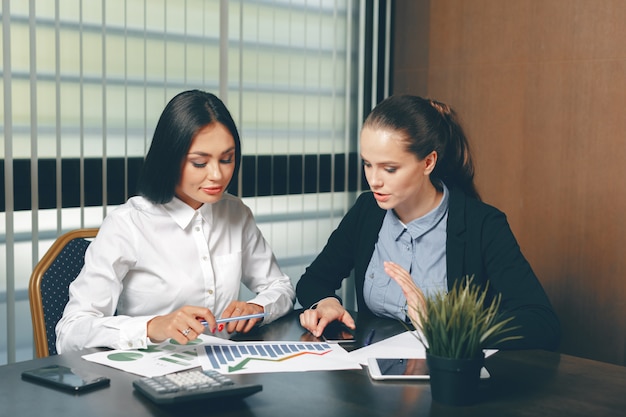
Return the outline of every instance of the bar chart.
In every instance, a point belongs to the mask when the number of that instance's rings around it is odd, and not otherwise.
[[[247,343],[205,345],[197,347],[199,359],[203,369],[212,369],[224,373],[245,373],[268,372],[302,371],[324,369],[352,369],[361,368],[357,361],[352,360],[343,348],[335,344],[311,342],[263,342]]]

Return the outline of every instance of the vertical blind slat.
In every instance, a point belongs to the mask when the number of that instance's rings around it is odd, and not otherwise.
[[[55,77],[55,133],[56,151],[55,172],[56,194],[56,225],[57,233],[61,233],[63,229],[62,218],[62,158],[61,109],[61,71],[60,67],[61,63],[60,30],[60,9],[59,0],[55,0],[54,11],[54,57]],[[34,210],[37,206],[33,206]]]
[[[129,137],[128,132],[128,58],[128,4],[127,0],[124,0],[124,45],[123,43],[124,57],[124,196],[129,196],[129,191],[128,184],[129,180],[128,171],[128,153],[129,145],[128,141]]]
[[[244,68],[243,49],[242,47],[243,43],[244,11],[243,4],[239,3],[239,21],[238,44],[237,42],[238,50],[238,59],[239,61],[238,70],[237,97],[239,104],[237,108],[237,118],[240,122],[240,127],[243,128],[243,87],[242,89],[243,81],[243,72]],[[243,194],[243,184],[241,170],[237,180],[237,186],[238,194],[241,198]],[[206,53],[206,48],[204,48],[202,53]],[[206,60],[207,59],[203,59],[203,65]],[[203,68],[203,78],[205,73]],[[206,13],[202,16],[206,17]]]
[[[377,102],[377,91],[378,69],[378,56],[377,52],[380,39],[379,38],[379,0],[374,0],[373,15],[372,21],[373,29],[373,36],[371,48],[371,62],[370,64],[372,68],[371,87],[371,91],[370,104],[369,108],[373,108]]]
[[[228,0],[220,0],[220,33],[219,40],[220,38],[219,49],[219,95],[223,102],[228,106],[228,54],[229,32],[228,22],[229,14]]]
[[[39,206],[38,191],[39,187],[38,176],[38,143],[37,92],[37,66],[36,29],[35,22],[36,12],[34,0],[30,0],[29,5],[29,72],[30,108],[31,158],[30,168],[31,176],[31,200],[34,208],[31,212],[32,245],[31,258],[31,264],[34,266],[38,259],[38,212],[37,207]]]
[[[6,296],[7,302],[6,311],[7,317],[6,334],[7,362],[15,362],[16,356],[15,340],[16,342],[15,304],[9,301],[15,298],[15,276],[14,223],[14,215],[13,208],[14,204],[13,183],[13,149],[12,97],[11,56],[11,37],[10,0],[2,0],[3,53],[4,125],[4,153],[5,157],[4,168],[5,183],[6,251]]]
[[[80,146],[79,157],[79,173],[80,217],[80,227],[85,227],[85,173],[84,159],[85,151],[85,123],[84,106],[85,102],[84,97],[84,43],[83,20],[83,0],[79,0],[79,5],[79,53],[79,110],[79,132],[80,130],[79,139]]]
[[[352,82],[353,74],[348,65],[346,65],[344,75],[346,80],[345,85],[346,85],[344,95],[344,120],[349,120],[352,107],[350,98],[352,95]],[[347,48],[345,48],[345,53],[344,60],[347,62],[351,62],[352,58],[352,48],[349,46],[353,44],[353,19],[347,18],[346,27],[347,25],[345,36]],[[352,145],[351,136],[351,125],[345,122],[343,131],[344,137],[344,144],[343,149],[357,149],[357,147]],[[344,165],[346,173],[343,178],[344,190],[348,190],[349,180],[349,152],[344,152]],[[347,212],[349,208],[349,203],[348,199],[344,199],[343,208],[343,212]],[[353,8],[353,0],[348,0],[348,14]],[[357,101],[357,107],[359,104],[358,99]],[[361,69],[359,64],[359,70]]]
[[[107,213],[107,194],[108,196],[107,187],[108,183],[107,172],[107,147],[108,143],[107,120],[107,55],[106,51],[107,45],[107,27],[106,4],[105,0],[101,0],[102,26],[101,38],[102,80],[102,130],[101,128],[102,136],[102,207],[103,205],[102,217],[104,218]]]
[[[390,71],[389,71],[391,63],[391,24],[392,2],[387,0],[386,5],[386,15],[384,32],[385,36],[384,57],[384,66],[385,76],[383,81],[383,85],[384,97],[387,97],[391,94],[390,89]]]
[[[358,68],[357,75],[358,81],[357,104],[356,102],[357,110],[357,132],[361,131],[363,116],[365,97],[365,93],[364,89],[365,85],[365,49],[366,45],[365,41],[366,27],[366,10],[364,6],[359,9],[359,31],[358,29],[359,36],[358,43],[359,41],[358,54]],[[362,189],[361,180],[361,176],[357,174],[357,189]],[[358,156],[359,163],[357,164],[360,169],[360,157]],[[365,0],[360,0],[361,4],[365,2]]]

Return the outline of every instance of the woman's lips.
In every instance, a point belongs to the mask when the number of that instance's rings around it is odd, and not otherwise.
[[[374,195],[375,199],[379,202],[386,202],[390,197],[390,195],[388,194],[384,194],[376,193],[375,191]]]
[[[202,189],[203,191],[204,192],[211,195],[216,195],[221,193],[223,189],[222,187],[213,187],[209,188],[204,188]]]

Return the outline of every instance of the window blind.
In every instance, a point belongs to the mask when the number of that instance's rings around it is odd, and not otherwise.
[[[296,281],[317,253],[363,186],[357,147],[358,130],[371,93],[366,76],[378,57],[377,52],[364,51],[364,41],[375,28],[372,10],[381,8],[379,2],[324,0],[260,0],[254,1],[198,0],[72,0],[3,2],[0,34],[2,45],[2,117],[0,203],[0,314],[0,364],[32,358],[32,335],[27,290],[31,270],[57,236],[76,227],[97,227],[106,214],[134,194],[135,182],[159,115],[169,99],[182,90],[196,88],[214,92],[226,102],[241,132],[243,156],[240,177],[230,192],[240,196],[250,206],[285,272]]]

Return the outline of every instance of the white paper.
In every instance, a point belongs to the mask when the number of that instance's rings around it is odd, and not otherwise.
[[[201,334],[198,339],[186,345],[181,345],[171,340],[158,344],[150,344],[147,349],[121,350],[110,350],[84,355],[83,359],[108,366],[142,376],[150,377],[159,376],[200,366],[195,349],[197,345],[206,343],[219,344],[231,344],[236,342],[218,337]]]
[[[349,353],[351,357],[362,365],[367,365],[368,358],[382,358],[386,359],[401,358],[426,358],[426,352],[424,347],[417,337],[416,331],[407,331],[370,345],[357,349]],[[484,350],[485,358],[498,351],[496,350]]]
[[[361,348],[351,351],[350,356],[361,364],[367,365],[367,358],[425,358],[425,348],[417,338],[415,331],[407,331]]]

